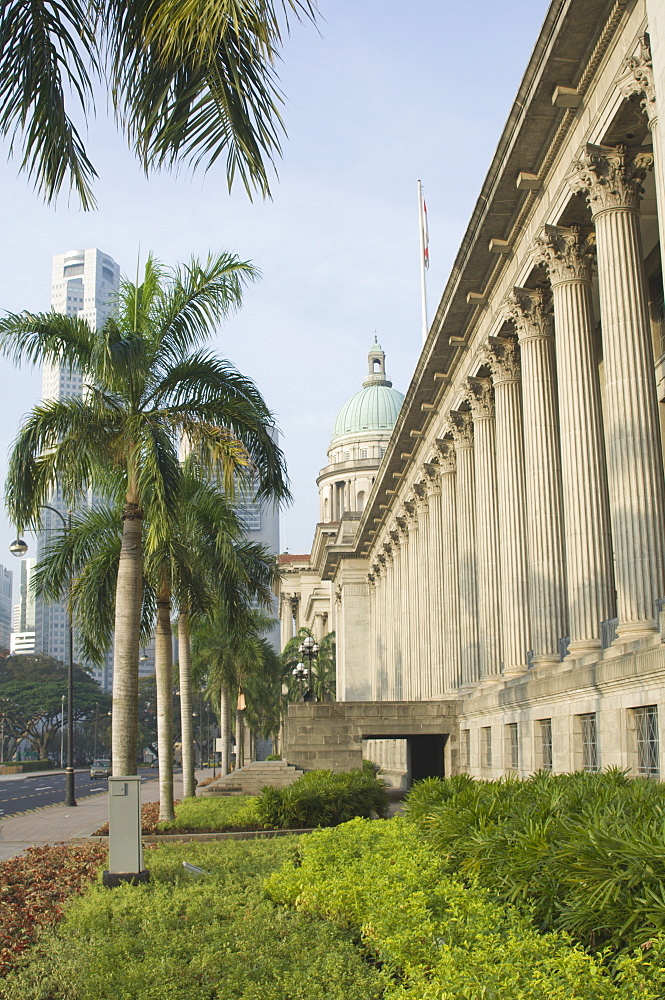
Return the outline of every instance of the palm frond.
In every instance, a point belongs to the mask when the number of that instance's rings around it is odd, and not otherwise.
[[[96,0],[69,0],[66,4],[53,0],[26,3],[22,0],[6,0],[0,7],[0,134],[11,137],[10,151],[20,142],[22,149],[21,169],[25,170],[48,202],[53,201],[66,181],[77,191],[83,208],[87,210],[96,207],[91,185],[96,173],[87,155],[83,140],[66,110],[65,93],[72,94],[84,117],[92,96],[92,77],[98,75],[98,54],[91,13],[97,6]]]
[[[88,322],[84,318],[66,316],[56,312],[34,314],[24,312],[17,314],[8,314],[0,319],[0,352],[18,366],[25,360],[32,364],[55,363],[72,367],[84,372],[88,369],[96,337]]]

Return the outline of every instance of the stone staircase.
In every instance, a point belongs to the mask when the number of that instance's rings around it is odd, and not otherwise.
[[[200,794],[204,796],[211,795],[258,795],[264,786],[277,787],[283,787],[290,784],[298,778],[302,776],[304,772],[300,769],[283,761],[254,761],[201,789]]]

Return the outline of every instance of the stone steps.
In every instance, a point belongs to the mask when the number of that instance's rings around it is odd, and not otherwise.
[[[302,770],[283,761],[254,761],[211,784],[201,790],[201,795],[258,795],[264,786],[277,787],[285,787],[304,774]]]

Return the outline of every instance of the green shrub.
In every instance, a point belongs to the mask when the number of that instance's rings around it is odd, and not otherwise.
[[[20,764],[21,773],[28,773],[38,771],[50,770],[54,768],[53,760],[47,759],[45,760],[37,760],[25,761]]]
[[[175,820],[159,823],[159,830],[163,832],[191,831],[196,832],[213,832],[237,830],[250,830],[261,829],[260,822],[256,806],[256,796],[210,796],[183,800],[175,807]]]
[[[600,950],[608,946],[614,950],[643,945],[665,929],[665,786],[645,779],[631,780],[617,770],[599,774],[554,775],[542,772],[525,781],[512,778],[493,782],[450,779],[420,783],[407,797],[406,812],[437,850],[448,871],[479,882],[506,902],[528,904],[539,929],[565,929],[587,948]]]
[[[487,890],[464,884],[443,872],[441,860],[424,841],[414,825],[399,817],[384,824],[356,820],[332,830],[318,831],[299,843],[298,859],[269,877],[266,888],[273,899],[315,916],[322,916],[361,935],[362,941],[379,963],[385,980],[384,1000],[570,1000],[654,1000],[662,994],[655,987],[661,972],[641,956],[626,958],[616,983],[606,968],[560,932],[539,935],[527,917],[511,906],[499,904]]]
[[[28,965],[0,984],[2,1000],[253,1000],[381,1000],[381,974],[364,962],[349,933],[322,920],[274,906],[263,893],[262,880],[294,852],[290,837],[266,842],[230,842],[211,844],[167,844],[148,853],[152,880],[148,885],[107,890],[99,886],[69,906],[66,917],[55,933],[45,936]],[[211,873],[197,878],[182,869],[184,859]]]
[[[266,761],[281,761],[282,759],[282,755],[280,754],[271,754],[266,757]]]
[[[267,829],[287,829],[334,826],[358,816],[369,818],[373,816],[385,817],[388,805],[385,782],[377,778],[374,771],[363,768],[340,773],[324,770],[316,770],[307,773],[290,785],[280,789],[267,787],[262,790],[257,802],[257,809],[261,823]]]

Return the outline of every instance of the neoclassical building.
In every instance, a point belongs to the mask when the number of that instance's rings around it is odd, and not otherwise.
[[[342,426],[319,481],[323,506],[312,552],[283,583],[283,629],[292,628],[295,606],[300,624],[314,624],[318,613],[338,634],[338,720],[359,754],[358,738],[385,733],[391,741],[365,743],[363,753],[407,772],[413,727],[400,733],[399,706],[422,706],[419,718],[444,719],[442,748],[447,772],[463,770],[480,777],[617,766],[657,777],[665,765],[665,649],[661,610],[665,603],[665,482],[663,472],[665,388],[665,321],[661,245],[665,227],[665,141],[658,111],[665,106],[665,1],[659,0],[553,0],[389,439],[365,478],[340,466],[362,460]],[[309,763],[302,727],[325,720],[318,706],[296,706],[290,736],[292,753]],[[392,719],[391,727],[366,722],[385,711]]]

